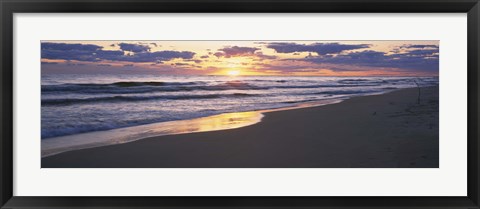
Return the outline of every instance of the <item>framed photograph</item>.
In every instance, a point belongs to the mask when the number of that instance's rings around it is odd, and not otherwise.
[[[275,1],[157,0],[136,2],[127,0],[97,1],[2,1],[1,82],[1,208],[336,208],[479,208],[478,153],[479,5],[477,0],[391,1]]]

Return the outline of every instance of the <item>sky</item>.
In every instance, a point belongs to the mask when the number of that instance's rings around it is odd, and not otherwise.
[[[41,41],[41,66],[42,74],[59,74],[63,73],[88,74],[143,74],[166,75],[224,75],[237,76],[260,75],[291,76],[438,76],[439,70],[439,41],[434,41]]]

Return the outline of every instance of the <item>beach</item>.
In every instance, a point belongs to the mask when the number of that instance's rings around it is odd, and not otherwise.
[[[439,168],[439,149],[438,86],[420,88],[420,99],[418,104],[419,88],[410,88],[394,91],[386,94],[354,97],[339,103],[321,106],[270,112],[265,112],[261,122],[249,126],[226,130],[162,136],[143,139],[128,143],[70,151],[42,158],[42,168]]]

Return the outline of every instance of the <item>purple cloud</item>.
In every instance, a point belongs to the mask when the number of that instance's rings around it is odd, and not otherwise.
[[[254,55],[255,51],[260,50],[260,48],[250,47],[244,47],[234,46],[232,47],[225,47],[221,49],[217,50],[220,51],[214,54],[214,55],[218,57],[222,57],[221,56],[228,58],[234,56],[243,56]]]
[[[117,56],[112,58],[112,57],[105,58],[106,60],[117,61],[138,62],[157,62],[166,61],[177,58],[187,59],[191,59],[195,54],[194,52],[184,51],[158,51],[156,52],[148,52],[136,53],[133,55]]]
[[[139,62],[160,62],[178,58],[185,59],[191,59],[195,54],[194,52],[184,51],[160,51],[152,52],[144,51],[131,54],[125,55],[124,51],[118,50],[102,50],[103,47],[95,45],[72,44],[54,43],[42,43],[41,57],[47,59],[75,60],[80,61],[85,61],[96,62],[104,60],[114,61]]]
[[[141,52],[145,52],[150,51],[150,47],[146,45],[136,44],[121,43],[119,44],[118,44],[121,49],[121,50],[125,51],[136,52],[134,53]]]
[[[403,48],[434,48],[438,49],[440,47],[436,45],[404,45],[400,47]]]
[[[277,57],[278,56],[270,55],[266,55],[261,52],[256,52],[255,54],[258,58],[263,59],[276,59]]]
[[[212,54],[218,58],[226,55],[222,52],[217,52]]]
[[[76,44],[56,43],[41,43],[41,47],[42,51],[44,50],[48,50],[67,51],[95,51],[100,49],[104,47],[90,44]]]
[[[334,56],[325,55],[323,56],[310,56],[299,60],[320,64],[330,64],[353,65],[360,66],[379,67],[396,68],[409,69],[421,71],[438,71],[439,67],[438,50],[416,50],[404,53],[388,55],[386,53],[382,52],[367,50],[368,51],[354,52],[346,54],[341,54]]]
[[[53,64],[58,64],[58,62],[41,62],[42,65]]]
[[[367,48],[371,45],[367,44],[350,44],[328,43],[315,43],[307,45],[305,44],[290,43],[278,42],[275,42],[267,44],[267,48],[273,49],[278,53],[287,53],[310,52],[314,52],[320,55],[333,54],[339,53],[343,51],[357,49]]]

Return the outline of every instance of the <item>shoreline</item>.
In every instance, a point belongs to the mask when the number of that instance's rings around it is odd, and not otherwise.
[[[428,97],[428,102],[436,100],[436,117],[434,104],[426,103],[425,107],[432,109],[427,111],[428,115],[414,115],[409,108],[415,107],[417,88],[397,89],[383,94],[352,97],[334,105],[327,105],[288,110],[267,111],[262,122],[240,128],[149,137],[127,143],[70,151],[42,158],[42,168],[67,167],[89,168],[94,167],[127,168],[133,167],[150,168],[182,168],[206,167],[211,168],[247,168],[328,167],[438,167],[438,86],[434,87],[422,87],[422,97]],[[413,148],[405,152],[419,152],[419,155],[396,157],[392,163],[391,158],[395,156],[393,149],[399,146],[406,148],[404,144],[398,142],[398,138],[406,139]],[[418,133],[410,138],[422,139],[428,134],[428,144],[424,141],[414,145],[405,134]],[[425,129],[414,126],[410,122],[421,124],[425,120],[430,120]],[[400,136],[387,137],[391,142],[379,139],[376,134],[387,136],[393,133]],[[153,159],[174,158],[170,161]],[[374,147],[386,148],[380,151]],[[408,117],[412,120],[399,120]],[[183,152],[187,156],[178,156]],[[121,159],[127,155],[130,159]],[[382,116],[382,112],[389,113]],[[403,106],[397,107],[397,103]]]
[[[215,131],[226,130],[240,128],[260,123],[265,113],[315,107],[340,103],[353,97],[326,99],[322,100],[299,103],[294,106],[283,107],[268,109],[255,110],[243,112],[234,112],[218,114],[196,118],[161,122],[113,129],[109,130],[88,132],[42,139],[41,144],[42,148],[41,155],[42,158],[52,156],[66,152],[77,150],[127,143],[154,137],[182,134]],[[90,137],[96,137],[92,140],[84,140]],[[363,96],[371,96],[369,95],[360,95]],[[390,92],[384,92],[383,94]]]

